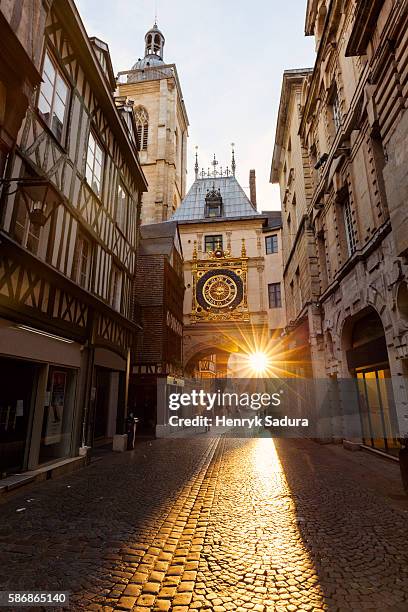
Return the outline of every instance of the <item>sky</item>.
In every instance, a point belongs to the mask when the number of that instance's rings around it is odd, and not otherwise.
[[[75,0],[89,36],[96,36],[108,43],[115,74],[120,71],[130,69],[137,59],[144,56],[144,34],[154,23],[156,8],[158,26],[165,36],[164,61],[176,64],[189,119],[188,160],[188,188],[194,179],[194,154],[197,145],[200,167],[208,168],[215,152],[220,166],[231,165],[231,142],[235,143],[237,177],[242,187],[249,193],[249,169],[256,169],[258,210],[280,209],[279,189],[269,183],[270,172],[283,70],[313,66],[315,56],[313,38],[303,36],[307,0],[206,0]]]

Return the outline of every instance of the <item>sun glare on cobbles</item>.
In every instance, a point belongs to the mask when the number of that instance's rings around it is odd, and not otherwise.
[[[200,562],[200,571],[211,591],[207,597],[218,601],[218,605],[229,600],[235,604],[235,609],[250,603],[255,610],[261,609],[281,611],[297,610],[300,605],[311,605],[316,609],[322,609],[323,596],[315,569],[298,527],[296,510],[286,478],[272,438],[247,441],[229,440],[226,444],[225,459],[219,470],[218,484],[204,543],[204,553]]]

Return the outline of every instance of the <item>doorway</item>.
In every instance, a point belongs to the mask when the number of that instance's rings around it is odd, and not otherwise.
[[[9,473],[18,472],[25,469],[26,457],[36,393],[37,383],[38,365],[29,362],[4,358],[0,358],[0,475]]]
[[[123,411],[122,407],[124,390],[123,386],[124,382],[124,375],[120,372],[100,367],[98,367],[95,374],[96,378],[95,414],[94,425],[94,442],[96,446],[107,444],[111,441],[114,435],[119,431],[120,427],[118,421],[123,418]]]
[[[381,319],[375,310],[371,308],[352,320],[349,329],[349,346],[352,345],[347,352],[347,361],[350,372],[356,380],[363,442],[367,446],[386,453],[398,454],[400,446],[398,440],[398,428],[389,361],[384,329]]]

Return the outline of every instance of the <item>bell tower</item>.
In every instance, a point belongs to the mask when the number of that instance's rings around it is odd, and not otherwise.
[[[146,33],[145,38],[145,58],[149,55],[154,55],[158,57],[163,61],[163,50],[165,39],[163,35],[159,29],[156,22],[155,22],[153,27]]]
[[[138,138],[140,161],[148,183],[148,192],[143,194],[141,220],[142,224],[156,223],[168,220],[174,213],[185,196],[188,125],[188,118],[175,63],[166,63],[164,59],[164,50],[165,38],[155,22],[152,28],[145,33],[145,55],[136,62],[131,69],[118,73],[118,94],[133,102]]]

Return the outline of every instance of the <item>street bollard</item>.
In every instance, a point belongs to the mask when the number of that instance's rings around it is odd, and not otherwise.
[[[138,418],[133,416],[133,413],[130,413],[127,419],[127,432],[128,438],[127,449],[130,450],[134,449],[135,441],[136,434],[137,424],[139,420]]]
[[[402,442],[404,446],[399,451],[399,455],[400,469],[403,486],[408,495],[408,438],[405,438]]]

